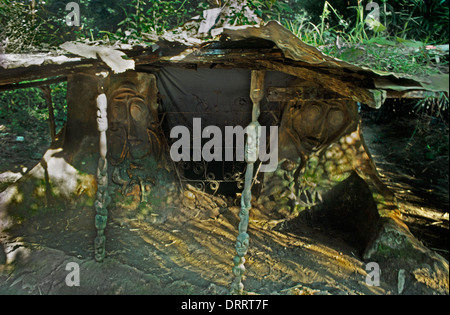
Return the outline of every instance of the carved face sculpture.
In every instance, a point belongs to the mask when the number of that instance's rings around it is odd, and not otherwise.
[[[292,131],[297,136],[299,148],[302,152],[310,153],[318,151],[328,144],[337,139],[349,123],[349,114],[345,104],[338,102],[328,103],[316,101],[305,102],[300,109],[294,112],[292,118]]]
[[[249,244],[249,235],[246,233],[242,233],[238,235],[236,245],[236,251],[238,255],[238,256],[243,257],[247,252]]]
[[[108,151],[110,159],[116,164],[121,163],[129,151],[132,159],[139,159],[147,155],[151,149],[151,145],[147,128],[154,125],[155,123],[144,97],[138,93],[137,89],[133,83],[126,82],[112,92],[108,101],[108,116],[109,120],[108,139]]]

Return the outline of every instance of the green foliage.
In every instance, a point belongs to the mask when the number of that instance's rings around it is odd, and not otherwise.
[[[323,52],[327,54],[354,64],[368,67],[372,69],[389,72],[409,74],[410,75],[428,75],[440,73],[442,69],[448,66],[448,61],[444,58],[437,63],[436,55],[438,52],[429,51],[423,43],[410,41],[406,42],[396,42],[384,40],[384,38],[377,38],[380,40],[364,40],[359,44],[355,44],[354,46],[348,45],[340,49],[334,45],[324,47]],[[412,43],[417,44],[416,48],[407,45]],[[442,54],[443,58],[446,55]]]
[[[41,23],[37,20],[36,15],[32,12],[30,7],[22,2],[4,0],[0,2],[0,53],[2,46],[5,50],[6,46],[10,52],[18,52],[31,49],[39,41],[41,33]]]
[[[449,107],[449,100],[448,96],[444,93],[440,93],[438,97],[428,97],[421,99],[415,104],[414,109],[417,113],[421,114],[428,113],[433,116],[440,117],[444,118],[444,113],[448,113]]]
[[[266,21],[271,20],[279,20],[283,17],[289,16],[293,14],[293,8],[289,5],[289,1],[269,0],[248,0],[248,4],[249,8],[253,10],[259,17]]]
[[[201,1],[195,5],[196,1],[177,0],[173,1],[132,0],[127,5],[122,8],[126,17],[116,25],[119,27],[115,32],[104,32],[112,39],[141,39],[143,33],[152,33],[161,34],[165,31],[181,25],[188,21],[193,16],[201,14],[203,10],[209,8],[209,4],[205,2]]]
[[[5,51],[9,53],[13,53],[28,52],[36,50],[48,49],[57,46],[67,40],[72,40],[76,38],[77,34],[76,30],[67,26],[64,21],[64,18],[67,13],[65,10],[65,3],[58,2],[59,10],[55,11],[51,10],[57,1],[40,2],[34,1],[1,0],[0,3],[0,41]]]
[[[6,125],[15,133],[20,134],[26,131],[44,132],[48,134],[48,108],[44,98],[43,92],[38,88],[28,88],[10,91],[0,92],[0,122]],[[66,120],[67,105],[66,102],[66,82],[52,84],[52,101],[54,110],[56,130],[59,131],[63,126]]]
[[[400,0],[392,1],[382,0],[383,6],[381,13],[384,17],[386,26],[389,30],[389,35],[397,37],[414,39],[426,42],[441,44],[449,42],[449,0]]]
[[[79,39],[84,39],[95,40],[102,36],[101,32],[114,32],[118,28],[117,24],[124,19],[125,15],[123,8],[130,2],[126,0],[109,1],[95,0],[79,0],[74,2],[79,3],[80,11],[80,26],[67,26],[65,22],[65,18],[69,12],[64,10],[68,2],[56,0],[48,0],[44,2],[40,2],[38,9],[38,14],[44,22],[43,27],[48,35],[49,39],[53,39],[54,46],[58,45],[64,42]]]
[[[201,15],[203,10],[217,5],[224,6],[228,1],[201,0],[197,1],[177,0],[121,0],[113,1],[91,0],[79,0],[82,26],[78,27],[65,25],[65,17],[68,13],[65,9],[66,2],[56,0],[38,1],[12,0],[1,0],[0,5],[0,40],[5,42],[8,37],[7,51],[14,52],[29,50],[33,46],[41,47],[56,46],[65,41],[83,38],[94,40],[102,37],[108,37],[113,40],[120,38],[141,38],[142,33],[161,33],[185,23],[193,16]],[[373,2],[379,5],[380,21],[376,20],[367,6],[370,0],[330,0],[326,1],[294,0],[247,0],[248,7],[264,20],[277,20],[281,22],[308,43],[319,46],[335,42],[338,36],[342,40],[352,43],[368,40],[373,37],[412,39],[425,43],[438,44],[448,43],[449,33],[449,0],[381,0]],[[242,11],[233,11],[233,18],[240,24],[248,24]]]
[[[382,0],[379,4],[379,22],[376,18],[375,9],[365,6],[369,1],[358,1],[356,5],[337,9],[332,3],[338,5],[339,1],[318,1],[323,4],[321,14],[316,14],[321,18],[315,19],[305,12],[296,13],[294,20],[282,20],[285,26],[305,42],[321,49],[324,53],[357,65],[365,66],[377,70],[415,75],[425,75],[441,73],[443,69],[448,68],[448,53],[442,53],[437,50],[428,49],[427,45],[433,42],[443,43],[448,41],[448,11],[447,0],[431,0],[428,5],[422,0],[414,0],[415,6],[407,5],[404,0],[392,1]],[[434,12],[438,18],[430,21],[424,12]],[[428,29],[428,33],[422,32],[423,28]],[[315,10],[319,9],[316,2]],[[414,23],[415,27],[408,27]],[[416,27],[422,31],[417,32]],[[317,21],[316,25],[312,21]],[[411,37],[415,39],[406,39]]]
[[[401,0],[391,1],[383,0],[374,3],[379,4],[379,21],[376,21],[374,11],[366,5],[371,1],[364,1],[358,0],[356,5],[347,6],[338,1],[317,1],[314,6],[306,5],[304,11],[297,11],[292,19],[280,19],[284,24],[302,39],[315,45],[326,45],[335,40],[338,34],[347,41],[352,43],[364,40],[368,40],[373,37],[412,39],[426,43],[443,44],[448,43],[449,31],[449,15],[448,0],[431,0],[427,2],[423,0]]]
[[[298,0],[288,0],[288,4],[292,9],[292,13],[282,15],[280,20],[285,24],[293,24],[297,29],[300,24],[312,31],[332,29],[343,23],[352,27],[344,29],[347,33],[360,39],[368,39],[375,33],[382,33],[382,36],[395,38],[412,39],[426,43],[439,44],[447,44],[449,40],[449,0],[381,0],[377,1],[367,0],[322,0],[318,1]],[[379,6],[379,20],[376,26],[370,17],[375,11],[367,5],[372,1]],[[332,8],[333,13],[327,13]],[[316,30],[313,26],[318,26]]]
[[[117,25],[124,26],[126,32],[130,33],[131,37],[140,37],[142,32],[148,33],[152,33],[154,32],[159,34],[167,29],[170,21],[166,18],[169,14],[172,15],[178,13],[172,3],[166,1],[152,2],[140,0],[133,0],[128,4],[129,9],[126,18]]]
[[[346,36],[348,40],[355,41],[361,38],[361,32],[364,33],[364,24],[358,21],[353,29],[349,28],[350,24],[328,1],[324,1],[320,17],[319,23],[314,24],[311,16],[304,12],[296,15],[294,20],[283,20],[284,25],[305,42],[315,46],[319,46],[334,43],[339,35],[341,36],[349,32]]]

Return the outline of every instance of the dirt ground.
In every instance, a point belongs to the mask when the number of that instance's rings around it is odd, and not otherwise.
[[[95,207],[50,210],[25,221],[0,240],[5,244],[6,264],[0,265],[0,294],[227,294],[234,277],[231,270],[238,223],[238,206],[231,204],[214,213],[196,213],[188,209],[175,206],[165,218],[143,217],[134,210],[110,207],[106,232],[106,260],[102,263],[96,263],[93,258],[94,223]],[[399,294],[399,286],[402,294],[448,294],[448,275],[431,275],[431,266],[418,266],[400,280],[405,265],[412,262],[393,261],[380,265],[380,286],[371,286],[366,282],[369,269],[360,252],[346,243],[339,232],[320,225],[307,222],[293,230],[287,221],[281,221],[262,212],[256,207],[252,211],[249,227],[250,247],[246,257],[244,283],[246,291],[257,294],[281,294],[374,295]],[[447,259],[449,255],[448,174],[448,152],[433,159],[426,160],[426,133],[418,133],[410,140],[416,126],[412,120],[376,124],[370,113],[364,116],[363,133],[383,180],[396,194],[405,220],[414,235],[426,245]],[[36,163],[28,154],[39,152],[24,148],[28,143],[17,143],[14,134],[0,137],[2,144],[0,170],[17,172]],[[79,264],[80,286],[66,286],[66,278],[72,270],[66,268],[71,261]],[[436,128],[428,130],[431,134],[444,132]],[[440,126],[448,135],[448,125]],[[15,152],[9,147],[16,144]],[[47,149],[41,146],[42,153]]]

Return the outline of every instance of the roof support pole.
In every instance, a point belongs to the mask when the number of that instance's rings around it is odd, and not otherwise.
[[[247,166],[245,176],[244,186],[241,198],[241,208],[239,214],[240,221],[238,229],[238,234],[235,247],[236,249],[236,255],[233,259],[234,264],[233,271],[235,278],[230,289],[232,294],[242,294],[244,286],[242,282],[242,278],[245,271],[245,256],[248,250],[249,242],[249,236],[247,232],[249,217],[249,212],[251,208],[251,190],[254,168],[254,164],[258,158],[259,144],[259,134],[260,126],[258,119],[260,112],[260,103],[264,94],[264,87],[265,71],[253,70],[251,73],[251,78],[250,97],[253,103],[252,116],[252,122],[246,127],[247,139],[245,146],[245,158],[247,162]]]
[[[47,105],[49,113],[49,119],[48,124],[49,122],[49,128],[52,141],[52,142],[56,140],[56,130],[54,114],[53,104],[52,104],[51,89],[48,84],[44,86],[40,86],[40,89],[43,91],[44,95]]]
[[[98,188],[94,205],[96,210],[95,223],[97,231],[97,235],[95,239],[94,246],[95,260],[99,262],[103,261],[105,254],[105,247],[106,239],[104,232],[107,222],[107,218],[108,212],[107,207],[110,201],[110,198],[107,191],[108,185],[107,158],[106,160],[107,148],[107,143],[106,132],[108,128],[107,113],[107,98],[103,90],[103,80],[100,80],[99,94],[97,98],[97,126],[99,133],[99,158],[97,172],[97,184]]]

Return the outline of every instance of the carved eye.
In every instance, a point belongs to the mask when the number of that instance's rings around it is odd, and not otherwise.
[[[305,109],[304,115],[304,119],[307,121],[312,122],[316,121],[320,118],[321,114],[321,108],[317,105],[312,105]]]
[[[126,118],[126,105],[127,104],[122,101],[117,101],[113,100],[112,105],[107,109],[109,110],[108,114],[108,118],[112,121],[124,121]]]
[[[130,107],[130,113],[132,117],[135,121],[142,121],[146,119],[146,113],[144,109],[145,109],[145,106],[143,102],[133,102]]]
[[[345,122],[345,117],[344,112],[338,109],[336,109],[330,111],[327,118],[328,124],[329,129],[331,133],[338,131],[344,124]]]

